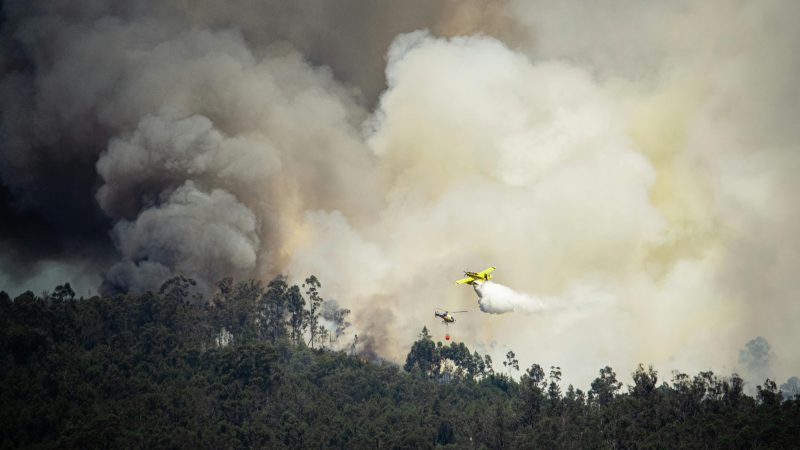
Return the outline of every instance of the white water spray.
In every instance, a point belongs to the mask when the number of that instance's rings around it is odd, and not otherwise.
[[[480,309],[484,312],[494,314],[502,314],[510,312],[520,312],[530,314],[543,312],[546,308],[545,302],[541,298],[518,292],[506,286],[489,281],[482,283],[473,285],[474,289],[478,296],[478,302]]]

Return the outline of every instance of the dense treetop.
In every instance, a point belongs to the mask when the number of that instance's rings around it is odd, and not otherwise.
[[[800,444],[800,396],[785,399],[774,381],[766,380],[754,398],[743,394],[743,380],[735,374],[725,378],[706,371],[693,376],[677,373],[666,383],[652,367],[638,366],[628,379],[604,366],[587,391],[561,384],[561,368],[522,367],[511,350],[501,364],[458,343],[434,342],[424,327],[402,366],[366,358],[354,343],[342,342],[349,312],[321,298],[321,282],[312,276],[301,286],[290,286],[282,276],[268,282],[222,280],[211,299],[198,294],[192,280],[180,277],[167,281],[157,293],[77,299],[69,285],[59,286],[52,293],[38,296],[28,292],[13,299],[0,292],[0,447],[83,448],[113,447],[186,448],[428,448],[438,446],[473,448],[797,448]]]

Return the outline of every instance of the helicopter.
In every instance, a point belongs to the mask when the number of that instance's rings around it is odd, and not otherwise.
[[[435,313],[435,317],[441,318],[443,322],[446,326],[448,330],[445,335],[445,340],[450,341],[449,328],[449,324],[453,323],[456,321],[453,315],[454,314],[469,312],[465,310],[459,311],[454,311],[450,312],[446,310],[440,308],[436,308]]]
[[[435,312],[435,316],[441,318],[444,324],[448,325],[455,322],[455,318],[453,314],[469,312],[465,310],[449,312],[446,310],[440,308],[436,308]]]

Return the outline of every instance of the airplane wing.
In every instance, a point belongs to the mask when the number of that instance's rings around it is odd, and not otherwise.
[[[496,267],[492,266],[478,273],[478,275],[484,276],[496,269],[494,268]]]
[[[456,281],[457,284],[461,284],[470,283],[476,280],[472,277],[467,277]]]

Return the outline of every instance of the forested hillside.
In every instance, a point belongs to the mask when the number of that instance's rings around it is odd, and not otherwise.
[[[221,281],[211,299],[195,292],[193,280],[178,277],[164,284],[159,293],[77,299],[69,285],[59,286],[50,294],[35,295],[29,292],[12,299],[0,292],[0,448],[426,448],[445,445],[454,448],[791,448],[800,447],[800,397],[784,400],[774,381],[766,380],[755,398],[743,394],[743,380],[736,375],[721,377],[706,371],[694,376],[675,374],[665,383],[653,368],[637,367],[631,375],[605,367],[587,390],[562,385],[560,368],[520,367],[511,351],[502,363],[470,351],[464,344],[434,342],[424,328],[402,366],[367,357],[354,342],[342,342],[349,312],[321,299],[318,280],[311,276],[302,287],[290,285],[281,277],[264,286],[257,282]]]

